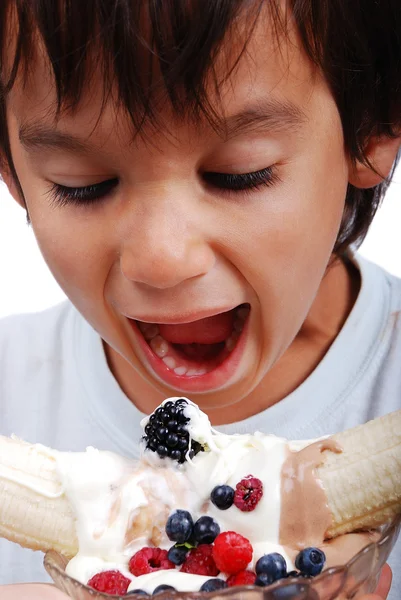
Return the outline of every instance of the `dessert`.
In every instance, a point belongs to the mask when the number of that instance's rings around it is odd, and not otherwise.
[[[401,410],[340,434],[313,441],[292,441],[260,433],[229,436],[214,430],[205,414],[188,399],[174,398],[165,401],[155,412],[143,421],[142,457],[135,461],[89,447],[85,453],[63,453],[13,438],[0,438],[0,535],[29,548],[45,551],[54,549],[68,557],[67,573],[100,591],[119,594],[127,592],[154,593],[172,588],[182,591],[212,591],[235,585],[267,585],[283,577],[303,575],[315,576],[327,567],[344,563],[379,535],[377,529],[401,511]]]

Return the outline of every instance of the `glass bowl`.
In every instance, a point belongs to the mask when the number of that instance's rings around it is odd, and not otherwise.
[[[341,566],[328,569],[313,579],[295,578],[282,580],[268,587],[260,588],[255,586],[235,587],[208,593],[204,592],[175,592],[167,591],[157,595],[157,600],[221,600],[278,600],[349,600],[374,591],[379,579],[380,573],[397,539],[401,525],[401,515],[382,528],[381,535],[378,541],[368,545],[363,549],[346,564]],[[143,600],[144,597],[136,594],[130,594],[123,596],[111,596],[94,590],[72,578],[65,573],[67,561],[64,557],[53,551],[49,551],[44,557],[44,566],[58,588],[75,600],[108,600],[112,598],[122,600]]]

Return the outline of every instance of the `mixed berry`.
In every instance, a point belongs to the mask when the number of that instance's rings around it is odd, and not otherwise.
[[[126,594],[131,581],[117,570],[110,570],[95,574],[89,581],[87,585],[100,592],[117,595],[122,595]]]
[[[191,514],[187,511],[178,509],[171,514],[168,519],[166,525],[166,534],[170,540],[182,544],[188,541],[193,534],[194,524]]]
[[[220,526],[212,517],[205,515],[195,521],[189,511],[177,509],[171,514],[166,523],[166,533],[168,538],[175,543],[168,550],[152,547],[144,547],[132,556],[128,565],[129,572],[136,577],[161,570],[177,569],[184,573],[200,575],[210,578],[200,586],[200,591],[209,592],[235,586],[254,585],[264,587],[284,578],[303,577],[314,577],[322,571],[326,560],[324,552],[317,548],[309,547],[299,552],[295,560],[296,571],[288,571],[286,561],[280,553],[272,553],[264,555],[257,560],[254,572],[248,568],[253,556],[253,549],[249,540],[237,532],[229,531],[220,532]],[[213,489],[211,496],[212,503],[223,510],[235,504],[235,493],[240,497],[240,510],[253,510],[262,496],[263,490],[260,480],[249,475],[237,485],[236,490],[227,486],[218,486]],[[101,592],[119,595],[126,594],[131,581],[118,571],[106,571],[96,575],[88,582],[89,586]],[[171,585],[163,584],[154,588],[152,596],[169,590],[175,591]],[[129,594],[150,595],[143,590],[136,589]]]
[[[154,572],[160,570],[175,569],[175,564],[169,560],[167,551],[159,548],[145,547],[134,554],[129,561],[129,570],[134,576],[138,576]]]
[[[236,507],[242,511],[247,512],[253,511],[263,496],[263,484],[261,480],[251,475],[249,475],[241,480],[236,486],[233,503]]]
[[[213,578],[208,580],[201,586],[200,591],[209,592],[224,589],[228,587],[227,582],[222,579],[217,578]]]
[[[226,510],[233,505],[234,501],[235,490],[231,486],[227,485],[220,485],[212,489],[211,495],[211,501],[215,506],[221,510]]]
[[[177,566],[182,564],[185,560],[186,556],[190,549],[189,547],[185,545],[175,545],[170,548],[167,555],[169,560]]]
[[[253,572],[247,568],[252,559],[253,549],[249,540],[236,532],[226,531],[219,534],[208,543],[200,543],[193,548],[188,544],[176,544],[168,551],[157,548],[142,548],[129,560],[129,570],[135,577],[163,569],[179,569],[181,572],[209,577],[200,587],[200,591],[209,592],[224,589],[228,587],[253,585],[265,587],[281,579],[296,577],[313,577],[321,572],[325,563],[325,553],[317,548],[306,548],[297,555],[295,563],[298,570],[288,572],[285,558],[278,553],[266,554],[259,558]],[[88,582],[89,586],[99,591],[119,595],[126,594],[131,581],[118,571],[106,571],[96,575]],[[169,590],[176,591],[171,585],[164,584],[156,586],[151,595],[155,595]],[[135,589],[128,594],[150,595],[143,590]]]
[[[203,575],[203,576],[216,577],[220,571],[216,564],[212,545],[202,544],[197,547],[190,550],[186,557],[184,562],[181,567],[180,571],[185,573]]]
[[[232,575],[227,578],[227,586],[230,587],[238,586],[255,585],[256,574],[249,570],[244,570]]]
[[[295,565],[298,570],[304,575],[313,577],[321,573],[323,569],[326,559],[326,557],[323,551],[317,548],[312,547],[308,547],[301,551],[297,556],[295,561]]]
[[[288,571],[286,559],[280,553],[270,553],[262,556],[257,560],[254,570],[250,569],[254,551],[250,541],[236,531],[222,531],[218,522],[210,516],[204,515],[195,520],[188,510],[177,509],[169,515],[165,528],[167,538],[173,543],[168,550],[155,547],[143,547],[129,559],[128,570],[135,577],[163,570],[173,570],[203,576],[208,579],[200,586],[200,592],[212,592],[236,586],[268,586],[279,580],[297,577],[314,577],[323,571],[326,558],[324,552],[317,548],[309,547],[299,552],[295,560],[296,571]],[[190,439],[188,428],[189,418],[185,415],[186,399],[166,402],[151,415],[145,429],[144,439],[147,449],[157,453],[161,458],[167,457],[181,464],[187,457],[191,458],[204,449],[198,442]],[[263,482],[250,474],[241,479],[234,487],[224,484],[215,486],[210,495],[210,503],[222,512],[229,509],[250,512],[256,509],[263,496]],[[115,569],[96,574],[87,584],[99,592],[117,595],[125,595],[132,581]],[[175,592],[175,588],[170,585],[164,584],[154,587],[152,597],[167,591]],[[150,596],[148,592],[138,588],[128,592],[133,595]],[[296,584],[290,582],[289,587]]]
[[[212,517],[208,516],[201,516],[196,522],[193,529],[193,537],[195,541],[199,544],[212,544],[220,533],[220,528],[218,524]]]
[[[296,571],[288,571],[286,561],[280,553],[272,553],[264,555],[257,560],[254,572],[248,568],[253,556],[253,549],[249,540],[237,532],[229,531],[220,532],[220,526],[212,517],[205,515],[195,521],[189,511],[177,509],[171,514],[166,523],[166,533],[168,538],[175,543],[168,550],[152,547],[144,547],[132,556],[128,565],[130,573],[136,577],[161,570],[177,569],[184,573],[195,574],[210,578],[200,586],[200,591],[209,592],[235,586],[254,585],[264,587],[284,578],[301,577],[314,577],[323,570],[326,558],[324,552],[317,548],[309,547],[299,552],[295,560]],[[235,504],[235,496],[238,492],[240,510],[253,510],[263,495],[263,488],[260,480],[252,476],[247,476],[237,485],[235,490],[229,486],[216,486],[211,493],[211,502],[223,511]],[[106,571],[96,575],[88,582],[89,586],[99,591],[111,594],[125,595],[131,581],[118,571]],[[152,596],[168,590],[175,591],[172,586],[164,584],[154,588]],[[129,594],[150,595],[143,590],[136,589]]]
[[[182,398],[175,401],[168,401],[151,414],[148,422],[145,428],[145,435],[143,438],[147,449],[157,453],[161,459],[167,457],[182,464],[185,460],[189,451],[189,458],[193,458],[198,453],[203,450],[202,445],[195,440],[191,440],[187,428],[189,422],[189,418],[185,416],[184,411],[188,401]]]

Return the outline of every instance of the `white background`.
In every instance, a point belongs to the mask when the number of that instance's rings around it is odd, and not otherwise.
[[[25,213],[10,197],[4,185],[0,184],[0,317],[14,313],[38,311],[53,305],[62,300],[65,296],[51,275],[41,256],[32,231],[26,223]],[[368,236],[361,248],[361,253],[384,267],[391,272],[401,277],[401,164],[383,204],[376,216]]]

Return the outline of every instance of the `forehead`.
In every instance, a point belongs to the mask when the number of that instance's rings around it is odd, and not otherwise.
[[[314,69],[304,52],[295,29],[287,29],[285,34],[278,36],[268,11],[262,11],[250,35],[249,22],[243,16],[236,24],[237,35],[227,35],[219,49],[212,67],[206,75],[204,111],[183,111],[174,106],[168,95],[168,90],[159,87],[151,97],[151,110],[143,120],[141,133],[154,135],[156,131],[173,134],[181,129],[196,128],[200,131],[223,125],[222,134],[228,133],[224,128],[227,117],[245,112],[245,118],[252,119],[255,112],[268,112],[270,116],[270,125],[293,124],[300,118],[315,88],[324,85],[324,81]],[[47,128],[51,127],[60,131],[66,130],[79,132],[81,137],[93,137],[105,140],[111,136],[125,140],[134,138],[137,130],[129,109],[121,101],[115,80],[109,88],[105,87],[104,72],[93,53],[87,80],[82,88],[78,103],[72,107],[62,106],[61,112],[57,111],[58,102],[57,89],[51,64],[42,40],[37,35],[36,54],[28,70],[28,76],[24,79],[21,72],[9,96],[8,108],[20,129],[28,131],[43,124]],[[149,80],[149,73],[142,72],[142,81]],[[236,126],[235,119],[230,121],[234,131]],[[152,74],[153,79],[161,75],[157,72]]]

